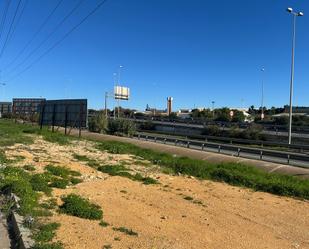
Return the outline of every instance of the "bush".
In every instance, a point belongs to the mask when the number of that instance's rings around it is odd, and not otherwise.
[[[88,125],[89,131],[101,133],[105,133],[107,129],[107,125],[108,121],[103,111],[101,111],[94,116],[89,119]]]
[[[136,131],[136,126],[134,122],[129,120],[119,119],[115,119],[117,120],[109,120],[108,125],[108,133],[113,135],[116,134],[123,134],[128,136],[132,136]]]
[[[91,203],[86,199],[81,197],[81,196],[75,194],[71,194],[69,195],[61,198],[63,202],[63,203],[60,207],[60,211],[66,214],[67,214],[78,217],[87,219],[96,220],[102,219],[103,213],[100,206]]]

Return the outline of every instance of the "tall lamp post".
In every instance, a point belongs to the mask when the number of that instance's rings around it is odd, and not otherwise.
[[[261,120],[265,119],[264,118],[264,74],[263,76],[265,69],[263,68],[261,69],[262,75],[262,87],[261,102]]]
[[[291,144],[292,126],[292,107],[293,93],[294,75],[294,69],[295,53],[295,49],[296,31],[296,17],[301,16],[305,15],[304,14],[303,12],[295,12],[291,7],[287,8],[287,12],[288,12],[293,15],[293,22],[292,41],[292,54],[291,71],[290,90],[290,94],[289,113],[289,126],[288,139],[288,143]]]

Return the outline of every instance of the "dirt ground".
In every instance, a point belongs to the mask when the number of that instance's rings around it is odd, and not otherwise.
[[[35,143],[29,146],[21,145],[15,145],[5,152],[10,159],[18,159],[17,165],[22,166],[28,164],[34,165],[37,172],[42,172],[46,165],[51,164],[64,166],[82,173],[83,182],[65,189],[53,189],[53,196],[57,198],[60,204],[60,196],[69,193],[76,193],[88,198],[93,202],[101,206],[103,210],[103,220],[110,224],[106,227],[99,226],[99,221],[93,221],[56,213],[49,220],[61,223],[55,240],[60,240],[67,249],[135,248],[156,249],[179,249],[198,248],[221,249],[253,248],[260,249],[309,248],[309,202],[258,192],[221,183],[203,180],[198,180],[192,177],[167,175],[160,172],[158,168],[130,155],[114,155],[96,150],[93,142],[80,141],[68,146],[62,146],[37,139]],[[99,172],[73,157],[74,153],[98,160],[102,164],[116,164],[121,162],[133,170],[157,179],[160,183],[156,185],[147,185],[118,176],[112,176]],[[137,232],[138,236],[131,236],[112,229],[116,227],[125,227]]]

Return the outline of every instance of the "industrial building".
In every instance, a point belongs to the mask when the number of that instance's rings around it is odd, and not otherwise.
[[[13,98],[13,114],[18,115],[30,115],[37,114],[40,110],[40,106],[47,100],[44,98]]]
[[[0,102],[0,113],[4,114],[11,113],[12,111],[12,103],[10,102]]]

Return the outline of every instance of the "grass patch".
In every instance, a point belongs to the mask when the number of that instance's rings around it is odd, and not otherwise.
[[[71,179],[70,177],[70,182],[74,185],[78,184],[84,181],[80,180],[82,179],[72,177]]]
[[[51,187],[56,188],[65,189],[70,182],[68,181],[70,180],[58,178],[53,178],[50,184],[48,185]]]
[[[87,165],[91,167],[96,168],[100,166],[100,163],[94,159],[92,159],[84,155],[75,154],[74,152],[73,157],[73,158],[79,161],[86,162],[87,162]]]
[[[48,195],[50,195],[52,190],[49,185],[50,177],[51,176],[45,173],[41,173],[43,174],[35,174],[31,176],[30,182],[33,190],[36,191],[41,191]]]
[[[30,125],[20,124],[15,123],[11,120],[1,119],[0,122],[0,136],[1,138],[0,143],[0,147],[5,146],[11,146],[17,143],[25,144],[29,144],[33,143],[33,139],[25,133],[23,132],[26,130],[32,127]]]
[[[131,229],[129,229],[125,227],[117,227],[119,228],[113,227],[113,228],[114,231],[118,231],[126,234],[132,236],[138,236],[138,233],[134,231]]]
[[[99,222],[99,224],[100,226],[105,227],[109,226],[110,224],[102,220]]]
[[[45,171],[46,170],[53,175],[58,176],[64,178],[68,178],[70,176],[80,176],[81,174],[79,172],[71,170],[67,168],[58,166],[48,165],[45,167]]]
[[[51,209],[55,209],[57,206],[57,199],[53,198],[52,198],[50,199],[49,199],[40,204],[40,205],[42,208],[50,210]]]
[[[33,239],[37,242],[49,242],[53,239],[56,234],[56,230],[60,227],[60,224],[58,223],[47,223],[49,224],[39,225],[39,226],[35,233],[34,232]]]
[[[37,211],[38,205],[38,194],[34,191],[30,182],[31,177],[28,173],[23,170],[19,168],[11,167],[7,167],[0,170],[0,190],[4,192],[12,192],[16,194],[20,199],[20,203],[19,201],[20,209],[17,211],[22,215],[29,215],[36,216],[35,212]]]
[[[62,249],[64,248],[62,244],[60,243],[62,242],[56,242],[54,243],[39,243],[34,245],[31,249]]]
[[[174,157],[171,154],[156,152],[149,149],[145,149],[131,144],[113,141],[104,142],[98,142],[97,148],[115,154],[131,154],[140,157],[153,163],[161,166],[169,172],[178,173],[194,176],[199,178],[225,182],[232,185],[246,187],[250,188],[256,191],[262,191],[274,194],[309,199],[309,181],[291,176],[272,173],[268,173],[250,166],[236,163],[224,163],[216,164],[201,160],[193,159],[186,157]]]
[[[71,194],[61,198],[63,202],[63,203],[60,207],[60,211],[63,213],[78,217],[87,219],[96,220],[101,219],[103,215],[103,210],[102,212],[101,207],[95,204],[91,203],[86,199],[78,195],[74,194]]]
[[[121,164],[117,164],[119,165],[107,165],[98,167],[98,170],[104,173],[106,173],[112,176],[119,176],[128,178],[135,181],[139,181],[146,185],[153,184],[158,184],[158,181],[152,178],[148,177],[144,177],[140,174],[139,173],[133,174],[129,173],[130,169],[127,168]]]

